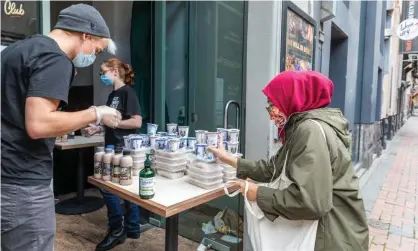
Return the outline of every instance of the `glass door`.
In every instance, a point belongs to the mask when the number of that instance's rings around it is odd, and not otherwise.
[[[212,131],[224,127],[224,117],[225,105],[232,100],[238,105],[230,105],[226,128],[236,128],[238,123],[241,133],[241,147],[244,141],[243,104],[244,47],[245,39],[244,34],[245,6],[244,2],[217,1],[219,2],[200,1],[194,2],[174,1],[160,2],[156,1],[154,13],[153,57],[154,75],[153,102],[153,122],[159,124],[160,130],[166,130],[166,123],[174,123],[190,126],[189,135],[194,137],[196,129]],[[205,237],[214,239],[231,250],[239,250],[240,243],[233,244],[220,240],[224,234],[219,233],[207,235],[202,231],[202,224],[211,221],[217,213],[226,209],[230,222],[240,222],[238,214],[242,215],[242,204],[238,196],[232,199],[226,196],[206,204],[199,206],[181,214],[179,220],[179,234],[196,242],[201,242]],[[160,217],[155,216],[159,221],[164,222]]]
[[[189,9],[188,66],[188,103],[190,134],[194,136],[194,130],[203,130],[214,131],[218,128],[239,128],[241,132],[241,147],[244,139],[243,95],[244,91],[244,52],[245,34],[244,30],[245,18],[245,3],[233,1],[198,1],[189,3]],[[213,240],[231,250],[242,250],[241,243],[229,243],[221,239],[225,234],[217,233],[205,235],[202,229],[202,224],[213,220],[216,214],[225,210],[226,221],[238,223],[231,227],[242,231],[242,221],[243,205],[239,196],[232,198],[225,196],[183,213],[180,218],[180,234],[195,241],[200,242],[204,238]],[[225,126],[225,105],[231,102]],[[244,152],[243,147],[240,152]]]

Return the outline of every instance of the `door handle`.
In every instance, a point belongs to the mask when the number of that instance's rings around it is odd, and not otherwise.
[[[228,114],[229,108],[231,104],[234,104],[236,108],[236,129],[239,129],[239,125],[240,111],[240,105],[237,101],[233,100],[229,100],[225,106],[224,117],[224,128],[227,129],[228,125]]]
[[[198,118],[198,115],[197,114],[193,112],[191,115],[191,122],[193,123],[197,122]]]

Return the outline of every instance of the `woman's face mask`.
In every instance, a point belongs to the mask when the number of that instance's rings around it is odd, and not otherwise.
[[[274,121],[276,126],[279,128],[282,128],[286,122],[287,120],[287,116],[278,109],[275,105],[270,102],[268,102],[268,107],[266,107],[270,117],[270,120]]]
[[[103,85],[108,86],[112,86],[113,84],[113,79],[108,76],[107,77],[107,72],[109,72],[112,70],[104,70],[106,71],[101,70],[100,75],[100,81]]]

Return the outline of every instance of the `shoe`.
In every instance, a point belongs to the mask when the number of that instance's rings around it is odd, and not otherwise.
[[[117,229],[110,229],[107,234],[103,241],[99,243],[96,247],[96,251],[106,251],[111,249],[120,244],[124,243],[127,237],[127,235],[125,231],[123,225],[121,228]]]
[[[127,238],[134,239],[139,239],[140,235],[140,232],[127,232]]]

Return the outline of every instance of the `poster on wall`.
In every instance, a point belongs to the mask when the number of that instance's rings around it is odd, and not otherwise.
[[[282,71],[293,70],[298,71],[309,70],[313,70],[314,62],[315,30],[314,20],[292,3],[285,1],[284,3],[283,14],[284,20],[282,30],[285,31],[285,36],[286,40],[282,42],[282,55],[284,55],[282,69]]]
[[[313,38],[313,32],[314,28],[311,24],[304,20],[298,15],[294,12],[288,9],[287,14],[287,36],[286,57],[286,61],[285,70],[294,70],[298,71],[307,70],[312,70],[312,60]]]

